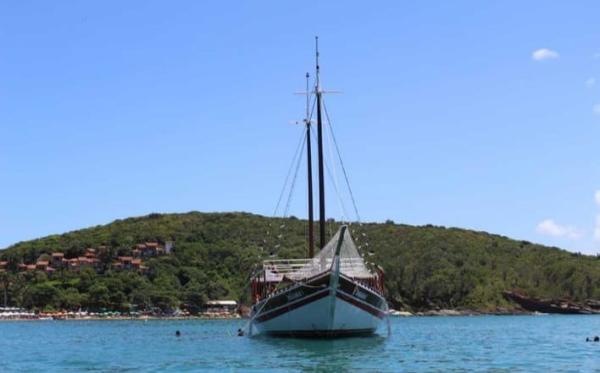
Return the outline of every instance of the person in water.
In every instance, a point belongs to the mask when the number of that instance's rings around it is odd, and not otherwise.
[[[181,333],[178,329],[175,333],[176,337],[180,337],[181,335]]]

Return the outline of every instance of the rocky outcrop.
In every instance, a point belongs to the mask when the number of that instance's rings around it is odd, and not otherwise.
[[[593,300],[589,300],[584,303],[578,303],[565,299],[540,299],[528,296],[522,292],[514,290],[508,291],[509,290],[503,292],[503,296],[508,300],[516,303],[527,311],[554,314],[600,314],[600,301]]]

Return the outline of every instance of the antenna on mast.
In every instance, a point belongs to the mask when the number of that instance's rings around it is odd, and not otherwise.
[[[310,120],[309,115],[310,117],[310,111],[309,113],[310,107],[310,93],[309,80],[310,76],[308,72],[306,72],[306,110],[305,123],[308,123]]]
[[[318,40],[318,36],[315,36],[316,64],[316,88],[318,92],[320,89],[320,77],[319,70],[320,72],[319,59],[319,55]]]

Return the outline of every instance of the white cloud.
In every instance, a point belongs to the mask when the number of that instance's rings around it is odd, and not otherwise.
[[[595,114],[600,115],[600,103],[596,104],[595,104],[592,109]]]
[[[536,50],[532,52],[532,59],[536,61],[539,61],[551,59],[558,59],[560,54],[556,51],[549,49],[545,48],[541,48]]]
[[[565,237],[571,239],[577,239],[581,238],[582,234],[576,227],[564,225],[557,224],[553,219],[547,219],[537,224],[536,231],[541,234],[548,235],[556,237]]]
[[[585,86],[589,88],[593,87],[596,83],[596,79],[593,77],[589,77],[585,82]]]

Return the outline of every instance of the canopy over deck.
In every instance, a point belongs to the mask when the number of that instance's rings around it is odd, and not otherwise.
[[[273,260],[268,260],[263,262],[263,266],[264,274],[257,280],[267,282],[281,282],[285,277],[296,281],[315,276],[330,269],[332,265],[336,249],[340,235],[340,229],[327,244],[323,249],[312,258],[305,259]],[[344,234],[340,254],[340,272],[348,277],[357,278],[369,278],[377,276],[367,268],[363,259],[359,253],[349,233]]]

